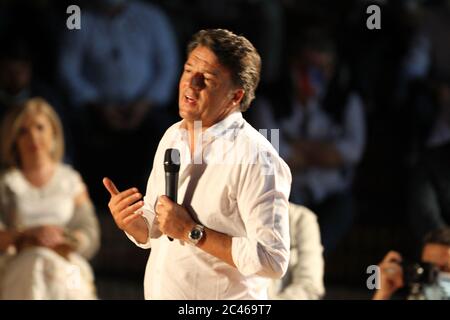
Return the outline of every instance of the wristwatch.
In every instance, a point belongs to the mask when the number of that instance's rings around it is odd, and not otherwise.
[[[199,241],[203,238],[204,234],[204,226],[199,224],[198,224],[193,227],[193,228],[188,234],[188,238],[190,243],[193,245],[197,245]]]

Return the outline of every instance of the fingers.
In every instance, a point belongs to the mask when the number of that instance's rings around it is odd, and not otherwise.
[[[125,210],[121,211],[120,212],[118,218],[122,220],[123,220],[130,215],[134,214],[137,210],[141,209],[144,205],[144,203],[143,201],[139,201],[132,205],[127,207]]]
[[[106,189],[107,189],[111,196],[115,196],[115,195],[119,194],[119,190],[117,189],[115,185],[109,178],[105,177],[104,179],[103,177],[103,183]]]
[[[403,270],[401,266],[393,262],[385,264],[382,268],[384,273],[386,277],[396,289],[403,286]]]
[[[122,210],[131,204],[142,198],[142,196],[138,191],[136,188],[131,188],[127,190],[126,190],[115,196],[111,199],[111,205],[116,207],[116,210],[120,211]]]
[[[57,226],[44,226],[39,229],[39,231],[36,236],[39,243],[46,247],[50,248],[55,246],[64,242],[63,229]]]
[[[174,203],[170,198],[165,195],[160,195],[158,199],[158,204],[160,204],[164,206],[165,207],[170,208]]]
[[[167,212],[171,210],[173,205],[173,201],[168,198],[168,197],[163,195],[159,197],[157,203],[156,202],[155,212],[158,216],[159,215],[165,216]]]
[[[127,225],[136,218],[142,215],[143,212],[135,213],[144,206],[144,201],[137,201],[143,197],[137,190],[136,188],[131,188],[112,197],[110,202],[108,205],[116,223],[120,229],[124,230]]]
[[[402,271],[402,267],[397,263],[392,261],[384,261],[380,266],[384,272],[386,272],[387,275],[390,275],[398,273],[400,271]]]
[[[143,213],[141,212],[137,212],[133,214],[132,214],[125,218],[123,220],[124,225],[126,225],[130,223],[136,219],[142,216]]]
[[[394,251],[389,251],[383,259],[381,263],[379,265],[382,270],[382,274],[388,279],[392,281],[399,277],[401,277],[402,273],[402,268],[400,264],[402,260],[401,256],[398,252]]]

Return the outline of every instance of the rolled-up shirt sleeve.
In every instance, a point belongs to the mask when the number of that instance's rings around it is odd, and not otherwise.
[[[125,233],[128,238],[135,244],[139,247],[145,249],[151,248],[151,239],[160,237],[162,234],[156,224],[157,222],[155,219],[155,207],[157,200],[158,196],[156,192],[154,192],[154,188],[150,188],[156,185],[157,180],[155,170],[152,170],[147,185],[147,193],[144,198],[144,205],[141,210],[144,212],[142,216],[147,225],[148,230],[149,230],[147,239],[145,243],[141,243],[137,242],[135,238],[126,232]]]
[[[125,231],[126,236],[137,246],[144,249],[148,249],[151,248],[151,238],[150,231],[145,243],[139,243],[133,236],[126,232]],[[149,230],[151,229],[152,222],[149,222],[149,218],[147,218],[151,215],[146,215],[144,214],[143,216],[144,220],[146,223]],[[150,220],[152,220],[154,219],[150,218]]]
[[[256,275],[272,278],[281,278],[285,273],[288,266],[290,251],[289,220],[288,209],[289,205],[288,201],[291,182],[291,174],[287,165],[277,155],[271,154],[270,159],[272,172],[267,172],[267,166],[258,163],[243,166],[239,184],[237,197],[238,205],[247,233],[246,237],[232,237],[232,258],[238,270],[245,276]]]

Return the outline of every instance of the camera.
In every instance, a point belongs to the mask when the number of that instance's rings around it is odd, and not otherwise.
[[[408,300],[445,300],[449,299],[446,286],[444,284],[439,268],[435,265],[430,263],[418,262],[408,263],[402,262],[403,274],[403,279],[405,284],[409,290]]]
[[[406,262],[401,264],[403,269],[403,278],[405,285],[409,286],[418,285],[431,285],[436,283],[439,273],[439,268],[431,263],[418,262],[414,262],[410,263]]]

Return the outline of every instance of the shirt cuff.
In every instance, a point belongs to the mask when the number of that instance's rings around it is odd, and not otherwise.
[[[151,248],[151,235],[150,230],[149,223],[146,217],[143,215],[144,220],[146,223],[148,231],[148,235],[147,239],[145,243],[140,243],[131,235],[126,232],[125,233],[126,236],[137,246],[144,249],[148,249]]]

